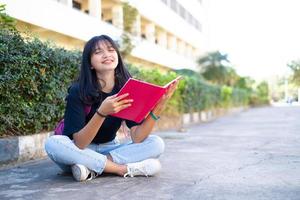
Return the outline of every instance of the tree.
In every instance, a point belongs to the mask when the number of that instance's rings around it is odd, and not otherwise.
[[[232,67],[226,67],[226,72],[227,70],[225,80],[226,81],[225,84],[229,86],[235,86],[237,82],[240,78],[240,77]]]
[[[249,92],[251,92],[254,84],[255,84],[255,80],[254,80],[249,77],[239,77],[239,78],[235,84],[235,87],[247,90]]]
[[[214,51],[216,52],[211,52],[202,57],[199,58],[197,62],[201,68],[201,70],[200,71],[204,78],[214,83],[224,85],[233,86],[235,83],[239,78],[239,77],[236,72],[231,66],[230,68],[230,62],[227,57],[227,54],[223,54],[218,51]]]
[[[295,61],[290,61],[292,62],[287,65],[290,69],[291,69],[293,74],[292,74],[291,78],[293,83],[294,82],[296,85],[300,85],[300,60],[293,60]]]
[[[267,82],[266,81],[262,81],[256,88],[257,92],[260,97],[268,98],[269,94],[269,87]]]

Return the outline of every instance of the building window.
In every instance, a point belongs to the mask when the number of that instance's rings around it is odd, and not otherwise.
[[[179,10],[180,16],[184,19],[185,19],[186,13],[186,11],[183,6],[179,5]]]
[[[170,4],[171,9],[175,11],[177,14],[177,10],[178,4],[176,0],[171,0],[171,6]]]
[[[73,8],[80,10],[81,10],[81,3],[78,2],[73,0],[72,2],[73,6]]]
[[[177,0],[169,0],[171,1],[165,0],[160,0],[168,6],[178,15],[191,25],[200,31],[202,31],[201,28],[201,23],[188,12],[182,5],[177,2]],[[202,1],[201,0],[197,0],[200,2],[198,3],[202,3]]]
[[[112,19],[108,19],[104,21],[107,21],[105,22],[112,24]]]
[[[168,5],[168,0],[161,0],[164,4]]]

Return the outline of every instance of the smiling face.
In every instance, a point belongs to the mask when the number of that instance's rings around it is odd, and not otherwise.
[[[97,71],[95,72],[104,73],[110,71],[114,71],[118,64],[118,57],[116,49],[115,49],[109,41],[99,41],[96,46],[91,56],[91,63],[92,69],[94,69]]]

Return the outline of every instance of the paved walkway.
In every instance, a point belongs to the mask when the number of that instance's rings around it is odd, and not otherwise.
[[[156,133],[165,139],[166,145],[166,152],[161,158],[163,169],[158,176],[149,178],[143,177],[125,179],[117,176],[105,175],[89,182],[80,183],[73,180],[71,176],[58,175],[59,169],[48,159],[36,161],[11,168],[0,170],[0,199],[78,199],[82,200],[89,199],[130,199],[134,200],[147,199],[199,199],[203,200],[207,199],[252,200],[260,199],[277,200],[300,200],[300,107],[271,107],[251,109],[241,113],[221,118],[212,122],[189,128],[186,133],[170,132]]]

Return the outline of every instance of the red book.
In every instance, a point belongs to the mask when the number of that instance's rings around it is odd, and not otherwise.
[[[121,89],[118,93],[117,96],[127,93],[130,93],[125,99],[133,99],[131,106],[111,115],[117,117],[133,121],[140,123],[150,112],[166,92],[170,85],[177,81],[181,78],[180,76],[168,83],[164,86],[161,86],[150,83],[132,78],[129,79]]]

